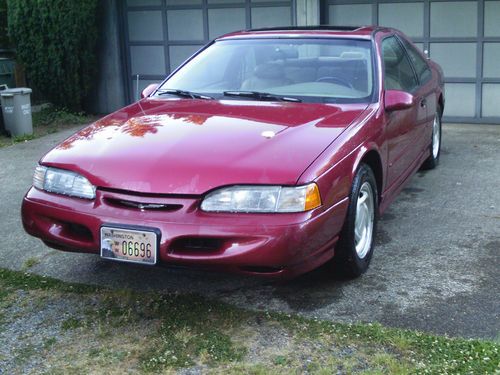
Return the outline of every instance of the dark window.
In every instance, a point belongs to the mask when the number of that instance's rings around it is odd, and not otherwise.
[[[400,44],[395,37],[390,37],[383,40],[382,45],[382,50],[384,65],[384,84],[386,90],[399,90],[411,92],[417,88],[418,84],[412,67],[405,52]]]
[[[415,69],[421,85],[425,83],[432,77],[431,71],[427,63],[417,50],[416,50],[414,46],[404,39],[401,38],[402,43],[406,49]]]

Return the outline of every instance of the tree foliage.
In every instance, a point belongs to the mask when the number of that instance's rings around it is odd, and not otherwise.
[[[76,1],[60,0],[7,0],[8,8],[8,28],[10,37],[16,49],[18,59],[24,64],[28,80],[44,97],[55,105],[75,111],[80,111],[85,98],[89,91],[96,68],[95,50],[97,35],[97,0],[80,0]]]
[[[0,49],[6,49],[8,48],[10,43],[9,42],[7,31],[7,0],[0,0]]]

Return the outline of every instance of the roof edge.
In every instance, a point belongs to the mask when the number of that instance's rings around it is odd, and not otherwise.
[[[312,31],[316,30],[331,31],[356,31],[362,29],[370,27],[368,26],[344,26],[322,25],[311,25],[307,26],[292,26],[276,27],[258,28],[254,28],[243,30],[249,32],[255,32],[278,31],[290,31],[295,30]]]
[[[371,37],[376,32],[382,29],[380,26],[373,26],[369,25],[359,26],[345,26],[323,25],[313,25],[309,26],[289,26],[277,27],[257,28],[234,31],[217,37],[216,40],[221,39],[237,37],[260,36],[268,36],[265,34],[274,34],[282,36],[283,34],[292,33],[316,34],[317,36],[322,33],[325,35],[330,36],[334,35],[347,37],[351,36],[362,37]]]

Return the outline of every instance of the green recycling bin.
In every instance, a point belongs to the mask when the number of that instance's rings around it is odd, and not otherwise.
[[[12,136],[16,136],[29,135],[33,134],[30,95],[32,91],[30,88],[15,88],[13,89],[8,89],[0,92],[0,96],[3,116],[5,129]]]

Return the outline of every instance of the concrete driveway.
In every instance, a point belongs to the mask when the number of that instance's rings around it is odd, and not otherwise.
[[[411,328],[455,336],[499,338],[500,320],[500,126],[466,125],[444,125],[444,139],[441,163],[437,170],[417,173],[380,221],[377,246],[370,270],[358,280],[343,280],[322,269],[285,284],[278,284],[259,279],[181,269],[149,268],[106,262],[93,255],[62,253],[45,247],[42,242],[25,234],[22,228],[19,214],[22,197],[30,185],[33,169],[41,156],[71,132],[58,133],[25,143],[0,149],[0,267],[20,270],[28,259],[36,258],[40,261],[30,271],[68,281],[99,284],[114,288],[132,288],[195,293],[222,300],[242,307],[290,312],[341,322],[378,322],[390,326]]]

